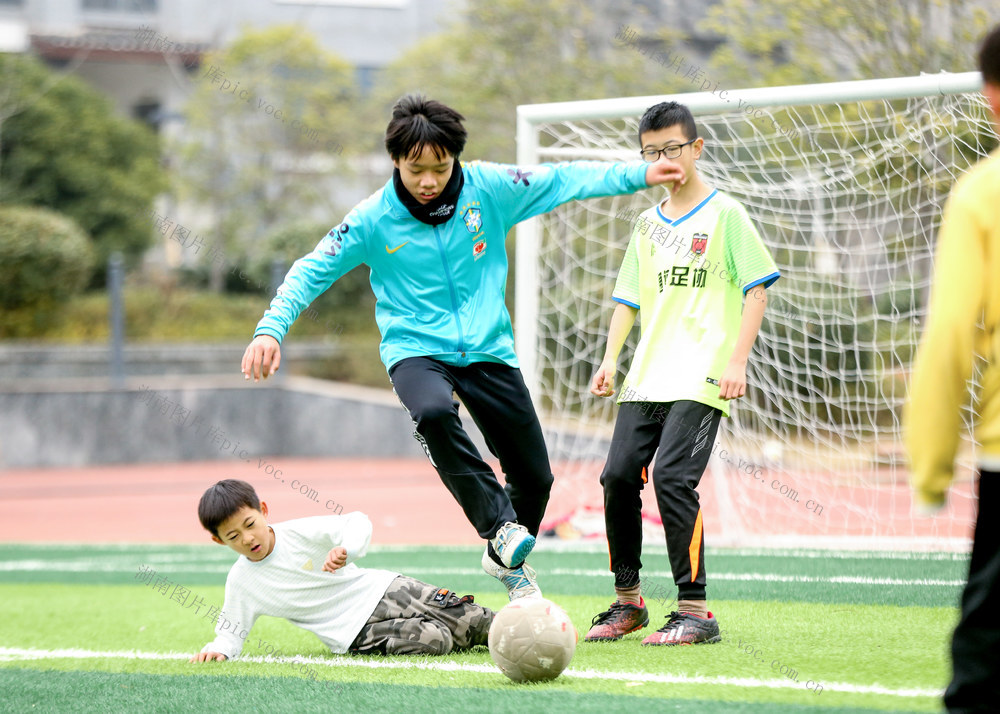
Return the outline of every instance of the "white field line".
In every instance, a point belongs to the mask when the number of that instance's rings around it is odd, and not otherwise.
[[[878,560],[935,561],[951,561],[964,562],[969,559],[969,553],[943,552],[909,552],[887,551],[839,551],[795,549],[737,548],[706,548],[707,554],[717,556],[760,557],[772,557],[816,559]],[[667,553],[664,547],[663,554]]]
[[[846,575],[816,576],[772,574],[768,573],[722,573],[711,573],[711,579],[723,581],[737,581],[838,584],[951,587],[959,587],[965,585],[965,580],[917,579],[904,579]],[[138,572],[138,565],[134,562],[108,562],[101,560],[52,561],[48,560],[15,560],[11,561],[0,561],[0,572],[28,572],[51,571],[74,572]],[[207,564],[196,562],[191,565],[176,565],[155,568],[158,573],[227,573],[232,563]],[[467,576],[485,574],[477,568],[442,567],[438,568],[405,568],[407,575],[458,575]],[[600,569],[577,569],[553,568],[543,570],[542,575],[557,576],[610,578],[611,572]],[[646,578],[672,578],[671,571],[651,570],[643,573]]]
[[[969,551],[960,552],[946,551],[865,550],[809,548],[725,547],[706,546],[706,555],[744,557],[765,556],[786,558],[868,560],[968,561]],[[540,539],[533,552],[561,552],[607,555],[607,543],[603,539],[598,542],[560,541]],[[431,551],[454,552],[482,552],[482,546],[401,545],[373,545],[368,551],[372,553],[406,553]],[[659,544],[643,544],[644,554],[666,554],[666,546]]]
[[[80,559],[67,561],[45,560],[24,560],[0,561],[0,572],[23,572],[46,571],[81,572],[127,572],[138,573],[140,563],[133,558],[127,561],[117,562],[111,562],[100,560],[84,560]],[[157,567],[155,571],[169,573],[186,572],[227,573],[234,562],[211,564],[205,564],[201,561],[191,561],[195,564],[188,566],[171,565],[166,567]]]
[[[878,578],[867,576],[831,576],[827,577],[757,573],[713,573],[708,577],[715,580],[784,582],[789,583],[841,583],[867,585],[936,586],[964,586],[965,580],[906,579]],[[542,575],[585,577],[610,577],[611,573],[606,570],[574,569],[563,569],[556,568],[540,570]],[[407,573],[457,575],[473,575],[483,571],[473,568],[407,568]],[[644,571],[643,575],[648,578],[673,578],[671,571],[654,571]]]
[[[967,552],[886,550],[864,549],[855,550],[847,549],[739,547],[720,547],[706,546],[706,555],[743,557],[764,556],[816,559],[945,561],[966,562],[970,556]],[[123,555],[137,553],[148,547],[150,554],[146,559],[159,558],[161,562],[187,558],[215,560],[226,553],[210,545],[203,546],[179,544],[175,546],[155,544],[99,544],[101,550],[123,550]],[[458,552],[482,552],[482,545],[375,545],[369,548],[369,553]],[[607,554],[607,543],[603,540],[592,542],[570,541],[556,541],[543,539],[538,541],[536,552],[563,552]],[[29,544],[33,550],[51,550],[57,553],[68,548],[79,549],[79,544],[54,543],[50,544]],[[642,546],[645,554],[666,554],[666,546],[659,544],[649,544]],[[176,549],[185,549],[193,552],[177,554]],[[25,544],[12,543],[15,547]]]
[[[115,555],[111,556],[97,555],[93,556],[94,559],[103,559],[107,557],[111,557],[132,562],[136,562],[139,558],[151,564],[156,563],[233,563],[239,556],[228,548],[219,548],[200,553],[195,552],[183,553],[163,553],[138,551],[130,554]]]
[[[695,684],[774,689],[797,689],[805,687],[802,683],[784,679],[765,679],[694,676],[637,672],[625,672],[566,669],[561,676],[578,679],[670,684]],[[282,664],[309,664],[333,668],[410,669],[446,672],[500,673],[495,666],[446,662],[381,659],[356,659],[349,657],[266,657],[240,657],[239,661]],[[0,647],[0,660],[102,659],[187,660],[191,653],[165,653],[130,651],[93,651],[73,648],[49,650]],[[834,691],[852,694],[872,694],[910,698],[937,698],[943,695],[943,690],[908,688],[895,689],[877,684],[861,685],[845,682],[822,682],[822,691]]]
[[[714,580],[783,582],[792,583],[842,583],[866,585],[937,586],[964,586],[965,580],[907,579],[879,578],[867,576],[831,576],[827,577],[757,573],[713,573],[709,577]],[[541,569],[541,575],[549,575],[583,577],[610,577],[611,573],[606,570],[576,569],[554,569]],[[420,574],[471,575],[483,572],[476,568],[407,568],[407,574],[413,573]],[[673,578],[671,571],[658,571],[644,571],[643,575],[648,578]]]
[[[227,561],[232,562],[238,557],[228,548],[223,549],[208,549],[201,553],[192,552],[184,553],[166,553],[137,549],[130,552],[116,553],[96,553],[85,555],[75,553],[54,552],[50,554],[34,554],[34,559],[78,559],[95,561],[99,560],[111,562],[119,561],[126,562],[134,562],[139,559],[161,562],[217,562]]]

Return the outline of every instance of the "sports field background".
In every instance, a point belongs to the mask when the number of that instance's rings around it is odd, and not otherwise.
[[[0,686],[2,711],[366,711],[370,710],[504,712],[620,711],[628,707],[651,711],[774,712],[940,711],[940,694],[949,677],[947,647],[968,562],[962,554],[708,548],[710,605],[724,631],[722,644],[679,648],[640,648],[646,629],[615,643],[581,643],[568,671],[552,684],[513,685],[497,671],[485,649],[439,658],[355,658],[331,655],[314,636],[273,618],[264,618],[252,628],[242,660],[198,666],[186,660],[212,638],[211,607],[222,607],[224,578],[236,554],[208,542],[195,517],[196,497],[215,480],[234,475],[227,464],[167,465],[1,473],[0,564]],[[266,474],[234,474],[252,481],[279,520],[327,512],[327,504],[368,512],[375,526],[374,547],[360,565],[396,570],[475,598],[494,609],[507,602],[498,583],[480,571],[478,540],[426,461],[324,461],[332,482],[315,478],[314,494],[298,492]],[[595,614],[610,605],[612,588],[605,543],[542,542],[531,557],[545,595],[565,607],[582,637]],[[643,573],[652,628],[664,624],[674,592],[664,547],[645,548]]]

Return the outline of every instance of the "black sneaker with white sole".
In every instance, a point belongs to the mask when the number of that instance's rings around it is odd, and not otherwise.
[[[648,636],[643,640],[642,645],[686,645],[708,643],[715,643],[721,641],[720,631],[717,621],[709,611],[707,619],[688,613],[680,613],[675,611],[670,613],[667,623],[656,632]]]

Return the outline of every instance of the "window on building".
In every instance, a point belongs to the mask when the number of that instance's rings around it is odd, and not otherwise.
[[[378,80],[380,71],[379,68],[366,66],[358,66],[355,70],[355,78],[358,86],[362,94],[367,95],[371,92]]]
[[[162,108],[159,102],[154,100],[145,100],[135,104],[132,108],[132,113],[134,118],[143,122],[150,126],[154,132],[158,132],[163,116]]]
[[[157,0],[82,0],[82,9],[87,10],[91,10],[126,13],[155,13],[157,10]],[[4,1],[0,0],[0,4]]]
[[[407,7],[410,0],[274,0],[275,4],[296,5],[329,6],[375,9],[401,9]]]

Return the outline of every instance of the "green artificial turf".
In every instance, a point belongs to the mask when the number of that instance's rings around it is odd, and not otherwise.
[[[312,684],[296,680],[276,681],[273,677],[253,676],[234,677],[64,672],[11,669],[0,671],[0,685],[10,711],[52,710],[52,702],[65,702],[67,712],[106,712],[111,698],[121,711],[166,712],[237,712],[256,711],[279,712],[369,712],[378,711],[438,714],[442,712],[564,712],[605,714],[617,710],[624,704],[620,697],[608,694],[545,690],[541,687],[511,688],[507,690],[393,685],[345,684],[335,692],[318,691]],[[656,703],[656,711],[751,714],[798,714],[816,710],[808,705],[783,705],[770,702],[726,702],[710,700],[668,700]],[[851,707],[824,707],[823,714],[863,714],[882,710]],[[530,690],[530,702],[526,702],[525,692]]]
[[[224,577],[235,556],[222,548],[153,546],[64,547],[8,545],[0,562],[0,598],[7,616],[0,619],[0,682],[11,711],[56,710],[66,693],[89,693],[78,711],[133,709],[144,702],[173,711],[204,711],[208,695],[247,687],[239,706],[289,711],[312,711],[313,699],[335,694],[346,711],[396,706],[400,711],[595,711],[641,706],[689,711],[940,711],[940,693],[948,679],[947,645],[957,614],[955,606],[966,566],[963,558],[869,554],[757,554],[708,551],[710,606],[725,632],[722,644],[648,649],[639,644],[650,628],[613,643],[579,643],[568,672],[551,683],[527,687],[509,682],[494,667],[485,648],[438,658],[355,658],[330,654],[315,636],[275,618],[261,618],[250,633],[242,660],[192,665],[186,659],[213,637],[206,608],[222,606]],[[565,607],[582,638],[593,616],[611,604],[611,580],[601,553],[539,551],[531,556],[546,596]],[[479,572],[476,549],[388,548],[368,554],[361,565],[394,569],[477,597],[477,601],[496,610],[507,602],[496,582]],[[646,556],[645,581],[672,583],[663,554]],[[652,629],[663,624],[671,603],[648,600]],[[278,648],[281,657],[260,660]]]
[[[956,606],[968,566],[966,557],[947,554],[924,554],[828,553],[760,554],[709,548],[706,557],[710,599],[789,600],[809,602],[944,606]],[[236,557],[232,550],[219,546],[80,546],[7,545],[0,566],[0,582],[134,583],[142,565],[167,579],[184,585],[221,584]],[[433,583],[468,592],[497,591],[497,584],[480,570],[481,548],[389,547],[372,551],[359,563],[365,567],[393,569]],[[542,546],[530,556],[544,590],[563,594],[604,595],[612,592],[606,552],[556,552]],[[664,548],[646,548],[642,578],[649,587],[661,586],[662,593],[674,589]]]

